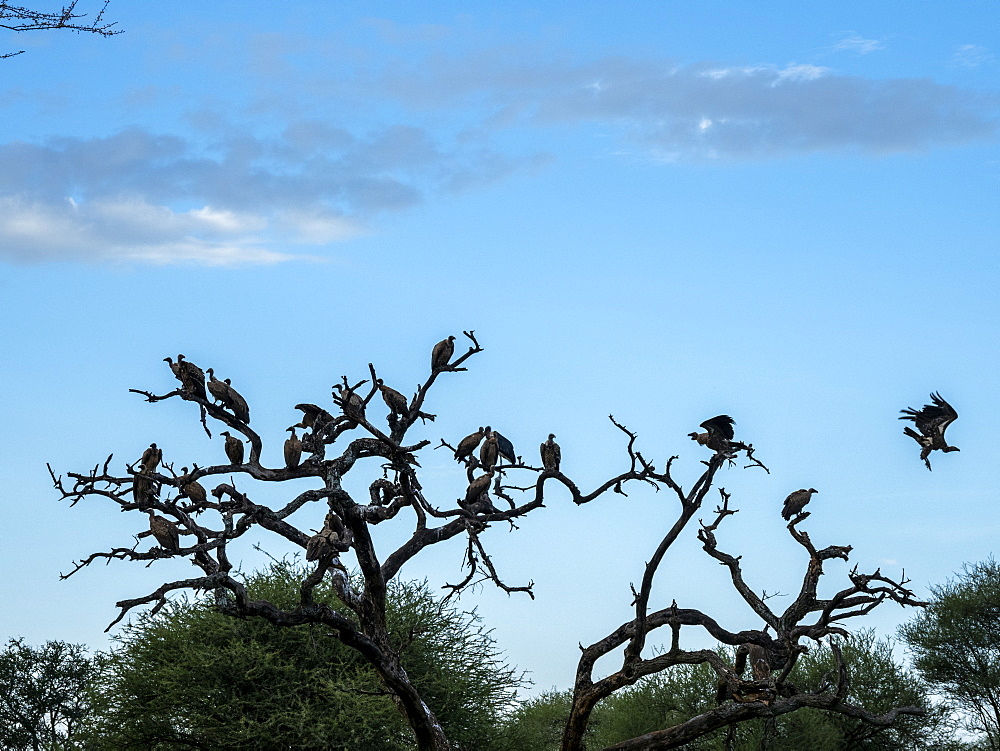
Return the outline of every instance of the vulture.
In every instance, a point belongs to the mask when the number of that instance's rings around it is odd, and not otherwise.
[[[484,428],[480,427],[476,432],[467,436],[460,441],[455,451],[454,455],[455,459],[460,461],[471,456],[482,440],[485,434],[490,431],[489,427]]]
[[[499,449],[498,440],[495,432],[491,431],[487,436],[480,449],[480,461],[484,470],[490,472],[495,468],[499,454]]]
[[[284,457],[287,468],[294,469],[298,466],[301,458],[302,450],[302,442],[296,435],[294,426],[286,429],[291,432],[291,436],[284,442]]]
[[[226,436],[225,449],[227,456],[232,464],[237,465],[243,464],[244,460],[244,444],[242,440],[233,436],[227,431],[222,431],[221,435]]]
[[[189,499],[197,506],[203,506],[207,501],[207,494],[205,488],[195,479],[187,480],[188,470],[187,466],[181,469],[184,474],[181,478],[181,493]]]
[[[231,379],[220,380],[215,377],[213,368],[209,368],[205,371],[209,374],[208,390],[213,396],[233,413],[235,417],[245,424],[249,424],[249,408],[246,401],[231,385]]]
[[[295,409],[302,411],[303,415],[302,419],[295,427],[306,429],[312,428],[315,432],[321,429],[328,423],[334,419],[330,413],[314,404],[307,403],[295,404]]]
[[[517,460],[512,442],[497,431],[493,431],[493,435],[496,437],[498,445],[498,450],[500,457],[506,459],[508,463],[515,464]]]
[[[141,469],[145,473],[154,473],[162,458],[162,450],[158,448],[154,441],[143,453],[140,462]]]
[[[958,415],[954,408],[936,392],[931,392],[930,397],[933,403],[926,405],[919,411],[909,408],[901,410],[903,416],[897,419],[913,421],[919,433],[908,426],[904,428],[904,433],[914,439],[922,448],[920,456],[929,470],[932,468],[928,458],[932,450],[940,450],[944,452],[960,451],[958,447],[948,445],[945,436],[945,431],[949,425],[957,419]]]
[[[490,471],[474,479],[468,486],[464,500],[459,504],[468,510],[476,511],[475,506],[481,497],[485,497],[493,477],[493,471]],[[487,511],[494,511],[496,510],[489,501],[487,496],[485,505]]]
[[[365,404],[363,398],[355,392],[348,390],[341,384],[335,384],[333,388],[337,390],[341,406],[345,414],[351,417],[364,417]]]
[[[203,399],[208,400],[205,383],[205,375],[201,368],[191,362],[186,360],[184,354],[178,354],[176,364],[168,357],[164,359],[169,365],[176,378],[181,382],[184,390]]]
[[[133,487],[132,489],[134,501],[140,506],[146,505],[154,500],[153,482],[148,478],[138,475],[133,475]]]
[[[804,508],[811,500],[811,495],[819,491],[811,488],[797,490],[788,495],[784,502],[782,513],[782,518],[791,521],[792,517],[802,512]]]
[[[706,432],[702,433],[692,432],[688,436],[698,443],[716,451],[726,451],[729,447],[729,443],[734,437],[734,419],[727,415],[719,415],[702,422],[699,427],[705,428]]]
[[[543,466],[546,471],[559,471],[561,458],[561,450],[559,445],[554,441],[555,435],[550,433],[547,440],[540,445],[540,454]]]
[[[179,532],[175,524],[162,516],[157,515],[152,509],[148,510],[150,531],[160,546],[160,547],[169,552],[175,552],[180,549],[179,540]]]
[[[447,368],[451,358],[454,353],[454,344],[455,336],[451,336],[439,342],[433,347],[431,358],[431,370],[433,372]]]
[[[405,396],[391,387],[385,386],[381,378],[376,381],[376,382],[385,402],[392,412],[401,416],[406,414],[409,409],[409,403]]]
[[[339,535],[331,529],[323,529],[318,534],[311,537],[307,544],[306,553],[306,561],[319,561],[333,556],[337,551],[336,545],[340,540]]]

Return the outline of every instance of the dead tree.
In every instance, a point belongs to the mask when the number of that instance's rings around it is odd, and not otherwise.
[[[635,617],[602,639],[581,650],[569,719],[563,737],[562,751],[580,751],[592,711],[598,703],[616,691],[674,666],[708,663],[718,676],[717,707],[678,724],[609,747],[629,751],[676,748],[716,730],[757,718],[771,719],[807,706],[840,713],[879,726],[889,726],[901,715],[924,713],[917,707],[898,707],[883,715],[874,715],[862,707],[846,701],[851,676],[835,640],[830,643],[838,665],[838,672],[815,691],[803,692],[787,680],[799,656],[808,649],[805,643],[833,635],[847,637],[843,621],[864,615],[886,600],[906,606],[922,606],[901,576],[898,582],[878,571],[868,574],[859,573],[856,566],[848,575],[850,585],[826,600],[816,596],[825,561],[837,558],[847,561],[851,546],[829,546],[817,551],[806,532],[797,528],[810,514],[801,512],[786,525],[791,536],[809,555],[797,597],[783,612],[776,612],[745,581],[739,558],[719,549],[715,533],[724,518],[738,511],[730,507],[730,495],[720,488],[721,500],[711,524],[699,523],[698,537],[705,552],[728,569],[735,590],[763,623],[761,630],[728,631],[707,613],[672,605],[650,612],[649,601],[652,583],[663,557],[703,504],[717,470],[745,450],[753,463],[752,447],[733,443],[728,452],[718,451],[707,463],[708,469],[687,492],[670,479],[670,463],[660,480],[674,491],[680,503],[679,515],[646,565],[638,592],[633,586]],[[720,642],[737,648],[735,664],[731,665],[715,650],[683,650],[679,641],[683,627],[699,627]],[[600,679],[593,678],[596,660],[624,646],[621,668]],[[670,647],[664,652],[643,658],[648,635],[663,627],[670,628]]]
[[[111,36],[122,32],[115,27],[116,22],[108,22],[103,18],[111,0],[105,0],[96,14],[88,22],[86,14],[75,12],[80,0],[72,0],[58,9],[42,10],[14,5],[0,0],[0,28],[15,32],[61,29],[97,34],[103,36]],[[24,49],[16,52],[0,53],[0,59],[22,54]]]

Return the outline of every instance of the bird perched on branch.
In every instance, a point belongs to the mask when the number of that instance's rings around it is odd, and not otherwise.
[[[363,398],[352,390],[347,389],[344,385],[337,383],[332,387],[338,392],[335,401],[340,405],[344,412],[348,417],[355,418],[364,417],[365,402]]]
[[[192,503],[200,507],[204,505],[207,501],[207,494],[205,488],[195,479],[188,479],[188,467],[182,467],[183,474],[180,479],[180,484],[181,494],[191,500]]]
[[[431,361],[431,368],[432,372],[444,369],[446,369],[454,352],[454,346],[455,336],[449,336],[449,337],[437,343],[432,350]]]
[[[409,409],[409,403],[405,396],[396,390],[385,385],[382,379],[378,379],[376,383],[382,395],[383,399],[392,412],[401,416],[406,414]]]
[[[143,453],[140,462],[141,469],[145,473],[154,473],[162,458],[162,450],[158,448],[154,441]]]
[[[286,467],[290,469],[296,469],[300,462],[302,451],[302,442],[296,435],[294,426],[285,430],[291,431],[291,436],[285,441],[283,450]]]
[[[547,440],[540,445],[540,454],[543,466],[546,471],[559,471],[561,459],[561,450],[559,445],[554,441],[555,435],[550,433]]]
[[[243,464],[244,460],[244,444],[242,440],[233,436],[227,431],[222,431],[221,435],[226,436],[225,447],[226,454],[232,464],[237,465]]]
[[[231,379],[220,380],[215,377],[213,368],[208,368],[206,372],[210,376],[207,384],[208,390],[214,397],[231,411],[235,417],[247,425],[250,418],[248,403],[231,385]]]
[[[517,460],[512,442],[500,433],[497,431],[493,431],[493,435],[497,438],[498,450],[500,457],[504,458],[509,464],[515,464]]]
[[[490,431],[487,436],[480,449],[480,461],[484,470],[488,472],[493,470],[497,462],[499,451],[498,441],[495,432]]]
[[[691,439],[715,451],[727,451],[730,447],[729,442],[734,439],[734,419],[727,415],[719,415],[702,422],[699,427],[705,428],[707,432],[701,433],[693,432],[688,434]]]
[[[474,479],[468,486],[464,500],[459,503],[465,509],[475,512],[479,512],[483,510],[487,512],[495,512],[496,508],[492,504],[487,495],[494,473],[492,470]]]
[[[491,429],[488,427],[484,428],[480,427],[477,431],[467,436],[460,441],[454,453],[455,459],[460,461],[471,456],[479,445],[485,434]]]
[[[155,499],[153,481],[148,478],[138,475],[134,475],[132,491],[134,500],[137,505],[142,506],[152,503]]]
[[[184,391],[197,396],[207,401],[208,397],[206,390],[204,373],[200,367],[185,359],[185,355],[179,353],[175,364],[170,357],[164,359],[169,365],[176,378],[181,382]]]
[[[176,525],[172,522],[165,518],[156,514],[152,509],[148,510],[150,531],[160,546],[160,547],[169,552],[175,552],[180,549],[179,540],[179,532]]]
[[[782,517],[786,520],[791,520],[792,517],[802,512],[804,508],[811,500],[811,495],[819,491],[811,488],[797,490],[788,495],[784,502],[782,513]]]
[[[958,447],[948,445],[945,436],[945,431],[949,425],[957,419],[958,415],[955,409],[936,392],[931,392],[930,397],[933,403],[925,406],[920,411],[909,408],[901,410],[903,416],[897,419],[913,421],[919,433],[908,427],[904,427],[904,433],[914,439],[922,448],[920,456],[929,470],[932,468],[928,458],[932,450],[940,450],[944,452],[960,451]]]
[[[314,432],[317,432],[334,419],[331,414],[317,405],[309,403],[302,403],[295,405],[295,409],[302,411],[303,415],[302,419],[295,427],[306,429],[312,428]]]

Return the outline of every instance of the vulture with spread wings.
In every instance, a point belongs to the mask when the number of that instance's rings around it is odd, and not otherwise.
[[[936,392],[931,392],[930,397],[933,404],[927,404],[920,411],[909,408],[901,410],[904,415],[898,419],[913,421],[919,433],[909,427],[904,428],[904,433],[914,439],[921,447],[920,457],[930,471],[931,465],[928,458],[932,450],[940,450],[944,452],[960,451],[958,447],[948,445],[944,435],[948,426],[957,419],[958,415],[955,409]]]
[[[693,432],[688,434],[691,439],[715,451],[728,451],[730,442],[734,439],[734,419],[727,415],[719,415],[702,422],[699,427],[705,428],[706,432],[702,433]]]

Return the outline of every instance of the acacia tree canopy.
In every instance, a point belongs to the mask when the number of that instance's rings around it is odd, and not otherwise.
[[[113,749],[228,748],[367,749],[374,751],[406,751],[413,748],[413,735],[370,666],[360,655],[329,636],[323,624],[307,624],[294,628],[279,628],[261,619],[237,619],[218,613],[210,599],[173,601],[154,616],[146,612],[115,636],[116,645],[102,660],[98,721],[91,730],[91,747]],[[496,735],[496,722],[513,702],[522,677],[506,665],[490,634],[474,614],[462,612],[434,597],[425,584],[395,581],[387,590],[387,621],[393,643],[408,674],[440,720],[455,748],[489,751]],[[249,594],[288,608],[295,604],[299,582],[307,573],[302,566],[281,562],[247,580]],[[315,594],[317,602],[335,601],[330,585],[319,585]]]
[[[984,735],[990,749],[1000,749],[1000,565],[992,558],[982,562],[965,565],[962,572],[946,583],[931,588],[932,595],[926,608],[920,614],[900,627],[899,633],[911,651],[915,667],[928,682],[965,712],[970,730]]]

